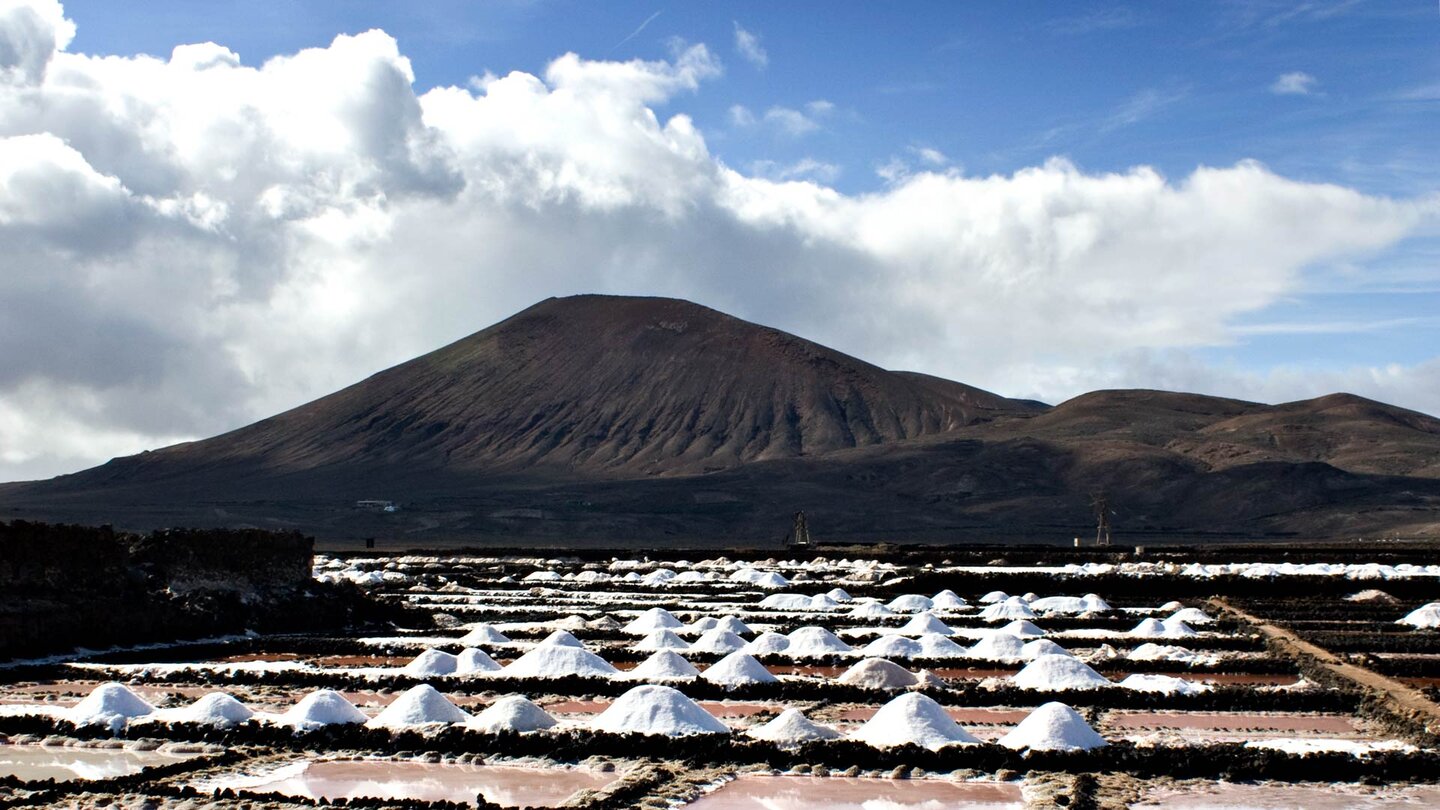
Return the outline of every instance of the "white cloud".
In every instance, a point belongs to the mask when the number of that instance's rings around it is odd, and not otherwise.
[[[1270,85],[1270,91],[1275,94],[1282,95],[1309,95],[1313,93],[1317,83],[1317,78],[1305,72],[1296,71],[1282,74]]]
[[[747,61],[760,70],[764,70],[768,65],[768,54],[761,44],[758,36],[742,27],[737,20],[734,24],[734,43],[736,51]]]
[[[785,137],[797,138],[817,131],[822,128],[822,120],[832,116],[836,105],[826,100],[821,99],[808,102],[800,109],[781,106],[772,106],[759,116],[743,105],[733,105],[729,108],[728,115],[731,125],[738,128],[752,128],[762,123]]]
[[[807,157],[789,164],[781,164],[770,160],[755,161],[750,166],[750,173],[755,176],[782,182],[796,180],[811,180],[823,183],[833,182],[841,173],[841,166]]]
[[[63,10],[58,0],[0,0],[0,80],[12,84],[33,84],[41,80],[52,54],[67,47],[77,32],[74,23],[64,17]]]
[[[591,291],[682,296],[820,340],[873,361],[1049,397],[1066,389],[1067,369],[1087,369],[1134,348],[1161,353],[1230,342],[1236,322],[1295,292],[1309,266],[1360,257],[1394,244],[1436,218],[1435,200],[1391,200],[1332,185],[1291,181],[1252,163],[1201,169],[1172,181],[1145,167],[1094,175],[1058,159],[1002,177],[903,171],[883,190],[850,196],[828,186],[838,169],[814,159],[738,172],[716,160],[688,115],[656,113],[721,73],[705,46],[680,46],[667,61],[608,62],[561,55],[538,76],[519,71],[415,95],[410,64],[384,32],[366,32],[256,66],[216,44],[176,48],[170,58],[86,56],[64,50],[71,34],[53,3],[0,4],[0,177],[0,346],[0,479],[60,472],[177,439],[212,434],[291,407],[490,324],[548,295]],[[819,101],[793,112],[812,122],[833,110]],[[783,128],[796,122],[767,111],[760,121]]]
[[[942,152],[931,147],[913,146],[909,149],[920,161],[934,167],[942,167],[949,164],[949,158]]]

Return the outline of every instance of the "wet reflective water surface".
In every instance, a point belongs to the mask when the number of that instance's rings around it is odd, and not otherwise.
[[[0,744],[0,776],[11,776],[28,781],[51,779],[62,781],[75,779],[94,780],[134,774],[146,768],[175,763],[194,758],[195,754],[184,755],[155,752],[139,752],[115,749],[100,749],[27,745]]]
[[[1018,810],[1024,807],[1020,787],[1007,783],[963,782],[934,779],[897,780],[865,778],[745,775],[687,806],[687,810]]]
[[[506,806],[550,807],[558,805],[580,789],[598,789],[618,778],[615,773],[598,773],[581,769],[367,760],[356,761],[323,760],[277,770],[270,778],[238,778],[231,785],[242,790],[328,800],[359,798],[393,799],[406,798],[434,801],[473,802],[478,794],[490,802]]]

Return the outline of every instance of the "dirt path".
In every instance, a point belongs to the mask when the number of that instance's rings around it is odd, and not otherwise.
[[[1423,726],[1425,732],[1433,737],[1440,737],[1440,706],[1417,689],[1368,669],[1343,660],[1330,651],[1302,639],[1293,632],[1235,607],[1222,597],[1215,597],[1208,602],[1215,608],[1254,626],[1284,654],[1300,663],[1309,659],[1334,675],[1354,684],[1366,692],[1383,700],[1392,711]]]

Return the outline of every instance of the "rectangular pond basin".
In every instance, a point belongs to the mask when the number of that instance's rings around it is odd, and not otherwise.
[[[192,759],[199,754],[173,754],[150,751],[141,752],[118,749],[105,749],[31,745],[0,744],[0,777],[12,776],[27,781],[50,779],[62,781],[105,779],[137,773],[147,768],[171,764]]]
[[[889,810],[1020,810],[1025,806],[1018,784],[954,781],[939,779],[896,780],[856,777],[820,777],[777,775],[743,775],[686,806],[684,810],[875,810],[880,807]]]
[[[1411,786],[1372,788],[1346,784],[1288,784],[1280,783],[1236,784],[1220,782],[1206,785],[1157,789],[1149,793],[1138,803],[1131,805],[1134,810],[1316,810],[1415,810],[1440,806],[1440,786]]]
[[[477,796],[506,807],[554,807],[581,789],[598,789],[619,778],[617,773],[599,773],[587,769],[376,760],[316,760],[291,763],[259,774],[214,778],[194,785],[205,792],[223,788],[260,793],[274,793],[305,798],[330,800],[362,798],[385,799],[413,799],[474,803]]]

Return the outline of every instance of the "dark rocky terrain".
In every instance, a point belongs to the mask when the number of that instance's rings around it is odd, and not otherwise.
[[[368,601],[355,589],[320,585],[311,578],[313,539],[294,533],[275,533],[251,530],[165,531],[142,535],[117,532],[110,528],[36,524],[19,521],[0,524],[0,659],[68,652],[78,647],[99,648],[210,637],[248,631],[289,631],[328,629],[384,617],[395,612]]]
[[[1094,392],[1051,407],[920,374],[887,371],[794,336],[674,299],[582,296],[548,300],[484,331],[291,411],[218,437],[132,456],[52,481],[0,486],[0,515],[148,527],[178,525],[299,529],[339,545],[372,536],[389,545],[773,543],[784,535],[793,511],[807,510],[818,537],[837,540],[1060,541],[1093,532],[1091,494],[1106,493],[1119,538],[1150,542],[1240,538],[1303,539],[1440,535],[1440,419],[1346,394],[1272,406],[1207,396],[1144,390]],[[397,513],[356,507],[359,499],[395,500]]]

